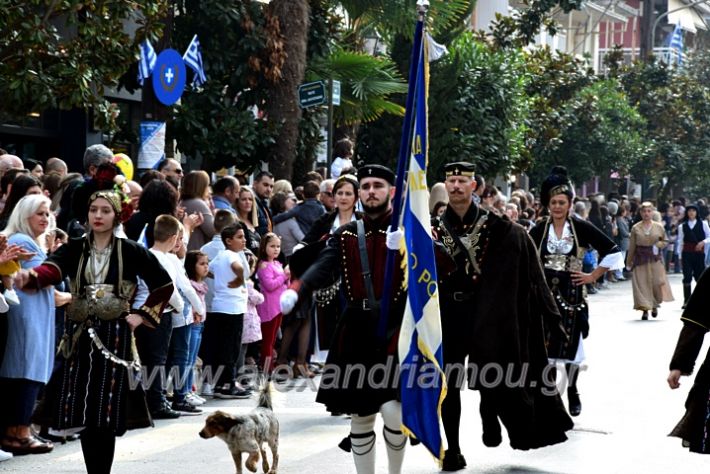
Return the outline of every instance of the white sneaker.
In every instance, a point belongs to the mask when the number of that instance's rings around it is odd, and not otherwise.
[[[1,294],[0,297],[0,313],[4,313],[8,311],[9,310],[9,306],[7,302],[3,296]]]
[[[13,454],[0,449],[0,462],[5,461],[6,461],[13,458]]]
[[[6,289],[3,294],[4,297],[7,303],[11,305],[19,305],[20,301],[18,296],[14,289]]]
[[[207,400],[199,395],[195,392],[190,392],[191,396],[201,403],[205,403]]]
[[[185,397],[185,402],[195,407],[203,405],[205,402],[200,399],[197,399],[195,395],[191,393],[188,393]]]
[[[201,391],[201,395],[204,396],[209,397],[213,397],[214,395],[213,387],[208,383],[203,383]]]

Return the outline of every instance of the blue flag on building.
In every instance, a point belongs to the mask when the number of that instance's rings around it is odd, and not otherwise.
[[[670,37],[669,44],[670,49],[675,52],[676,57],[676,61],[678,65],[682,64],[683,58],[683,32],[680,24],[676,24],[673,32]],[[672,57],[672,55],[668,62],[670,65]]]
[[[150,76],[156,64],[157,56],[152,45],[147,38],[140,46],[140,53],[138,77],[138,81],[141,86],[144,84],[144,80]]]
[[[205,83],[207,79],[204,70],[201,52],[201,47],[197,35],[195,35],[191,41],[189,46],[183,57],[185,64],[193,70],[195,74],[192,84],[196,86],[200,86]]]
[[[444,450],[441,434],[441,405],[446,395],[446,385],[443,367],[442,338],[436,266],[428,203],[429,199],[426,176],[428,160],[427,125],[427,106],[429,73],[427,38],[423,39],[417,74],[417,83],[414,103],[415,111],[415,123],[412,150],[407,173],[406,195],[402,217],[402,226],[404,230],[404,247],[406,267],[407,301],[399,338],[400,378],[403,431],[419,440],[439,460],[443,460]]]

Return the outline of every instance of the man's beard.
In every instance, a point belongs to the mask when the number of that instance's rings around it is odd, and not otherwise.
[[[370,206],[363,202],[362,205],[364,212],[369,215],[379,215],[384,213],[388,209],[390,204],[390,200],[389,195],[385,201],[381,204],[374,206]]]

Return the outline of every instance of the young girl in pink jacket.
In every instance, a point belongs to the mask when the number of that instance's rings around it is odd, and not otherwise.
[[[289,267],[283,268],[281,263],[277,259],[281,250],[281,241],[275,233],[267,233],[261,238],[259,253],[259,260],[257,274],[259,280],[261,292],[264,297],[264,302],[257,307],[261,323],[262,334],[261,357],[261,364],[265,374],[269,374],[272,368],[273,353],[276,336],[281,324],[282,316],[280,309],[280,296],[287,288],[290,277]]]

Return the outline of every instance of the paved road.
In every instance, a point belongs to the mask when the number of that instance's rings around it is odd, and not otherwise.
[[[584,408],[567,443],[531,452],[514,451],[505,444],[492,450],[481,443],[476,393],[468,391],[464,394],[462,446],[469,465],[467,473],[654,473],[672,474],[709,472],[710,457],[691,454],[681,448],[679,440],[665,436],[683,413],[683,404],[691,383],[684,379],[680,390],[670,391],[665,382],[668,364],[681,325],[679,321],[682,290],[679,276],[671,275],[671,284],[678,301],[664,305],[657,320],[640,321],[640,313],[632,311],[631,288],[629,281],[615,284],[591,298],[591,333],[585,344],[588,368],[580,377],[579,385]],[[222,473],[234,472],[233,464],[224,444],[218,440],[203,440],[197,436],[205,416],[192,416],[173,421],[158,421],[155,428],[132,432],[118,440],[114,474],[185,473],[191,472]],[[276,395],[276,411],[282,425],[280,473],[355,473],[349,455],[337,448],[337,443],[349,432],[349,421],[343,417],[331,417],[314,401],[314,392],[302,383]],[[0,471],[76,473],[84,471],[79,442],[56,447],[52,454],[20,457],[0,464]],[[408,448],[404,472],[415,474],[437,472],[435,463],[422,447]],[[210,401],[204,412],[220,409],[236,413],[248,412],[255,402],[251,400],[234,401]],[[380,436],[378,442],[378,472],[386,473],[385,447]]]

